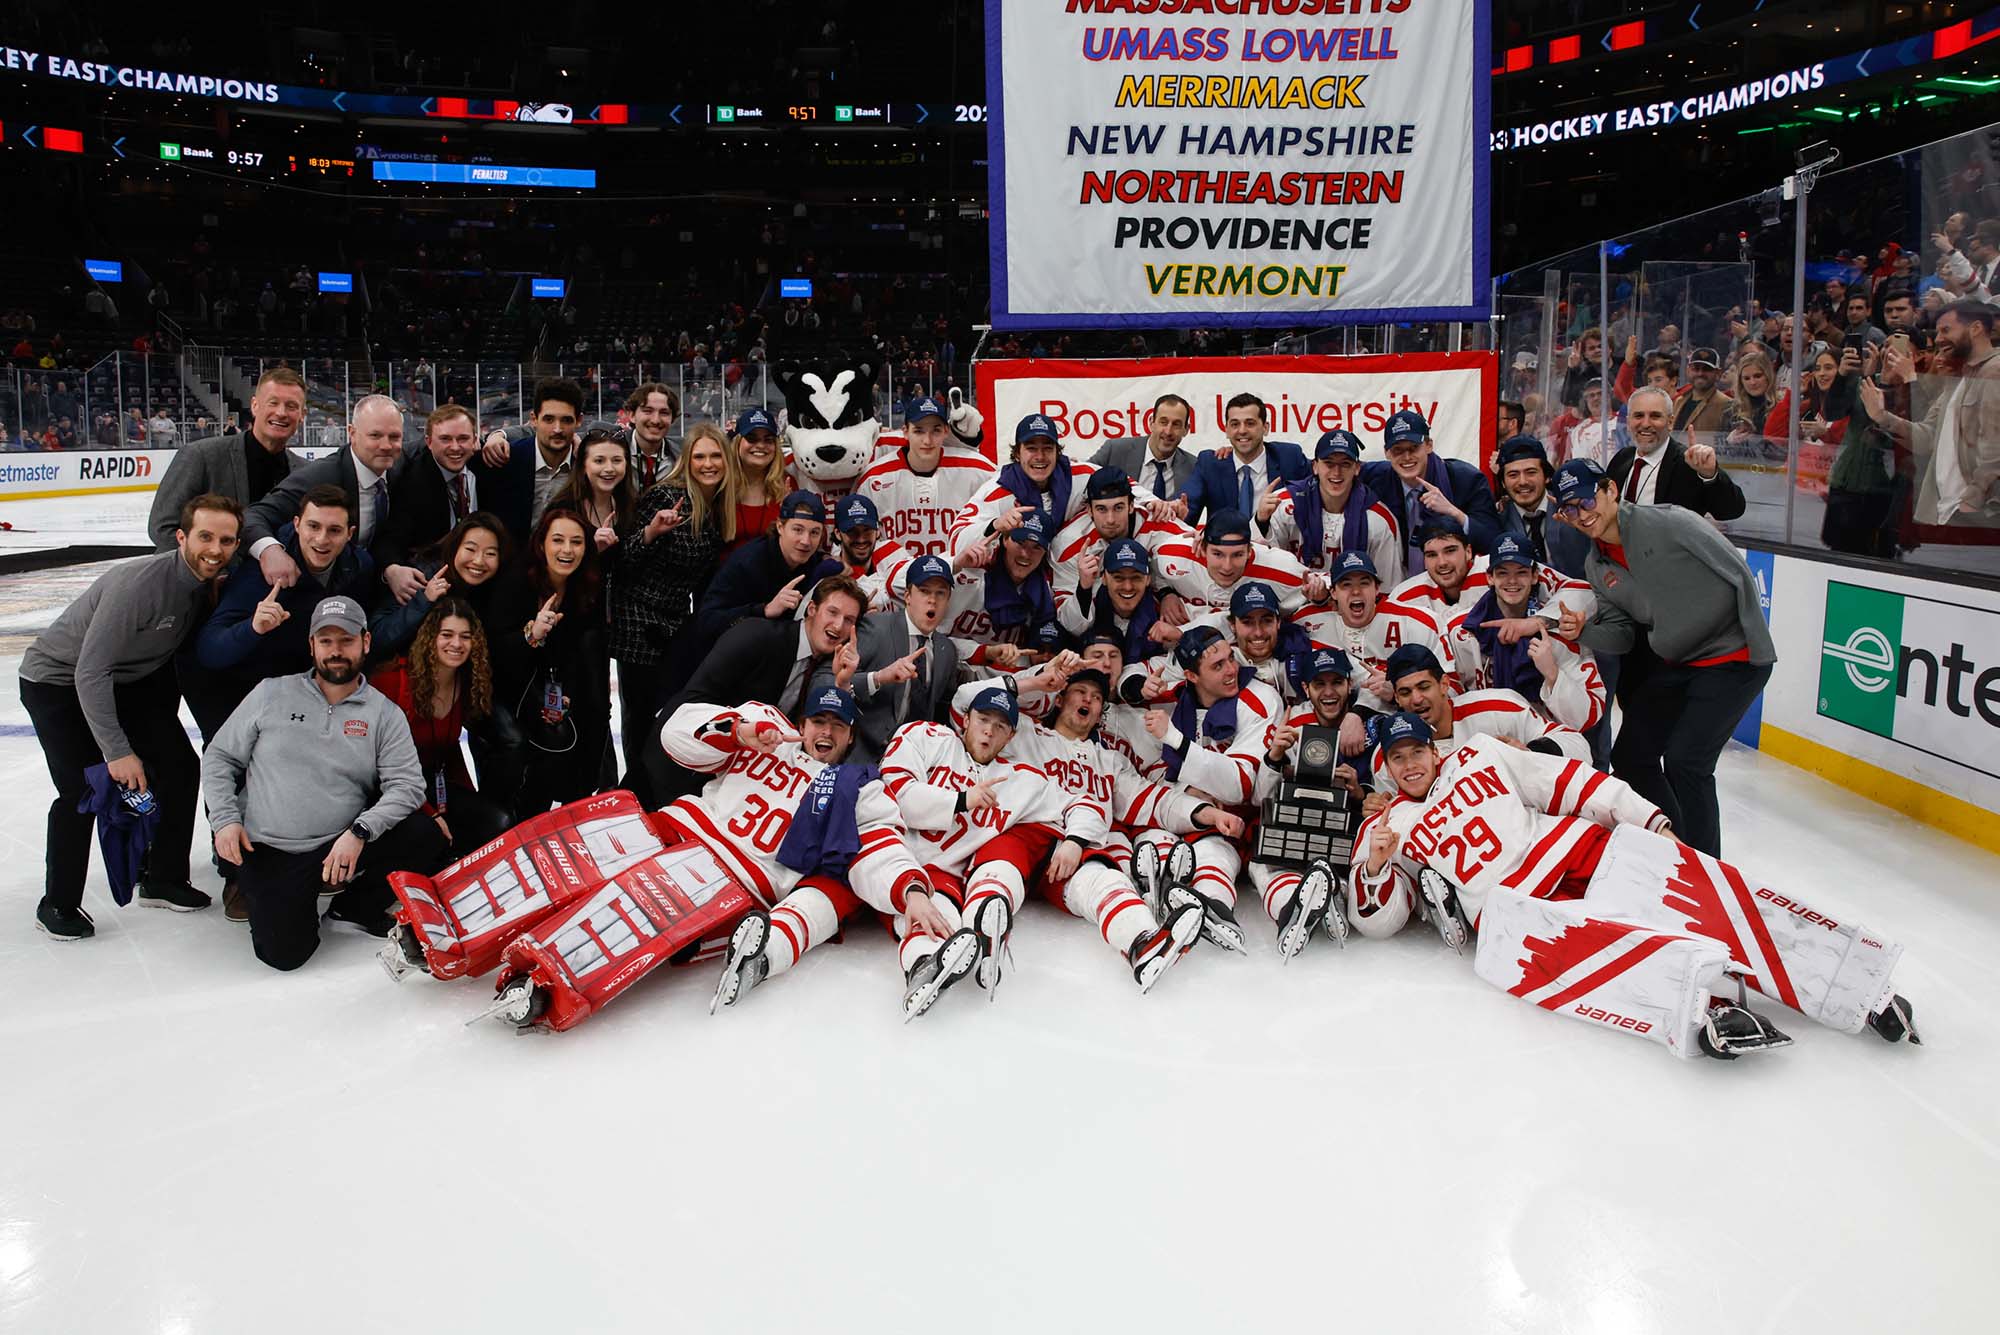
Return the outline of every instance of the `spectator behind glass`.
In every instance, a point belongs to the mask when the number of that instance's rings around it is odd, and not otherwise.
[[[1842,381],[1840,352],[1824,343],[1815,343],[1807,348],[1807,383],[1799,425],[1800,439],[1795,481],[1799,490],[1824,497],[1833,458],[1846,430],[1848,418],[1853,410],[1852,378]],[[1775,442],[1788,442],[1794,396],[1788,391],[1782,394],[1766,421],[1764,434]]]
[[[735,532],[725,545],[725,555],[770,530],[778,521],[778,512],[787,493],[785,468],[772,417],[762,408],[752,408],[739,416],[731,457],[732,486],[735,496]]]
[[[385,590],[371,616],[370,629],[373,652],[381,662],[405,653],[432,604],[449,595],[464,599],[484,621],[489,621],[496,578],[513,563],[513,547],[504,525],[495,515],[481,511],[468,516],[430,550],[415,558],[416,568],[423,574],[424,586],[406,603],[398,603]]]
[[[1771,362],[1760,351],[1744,354],[1735,368],[1735,392],[1733,396],[1726,440],[1733,458],[1759,459],[1765,452],[1764,427],[1775,403],[1775,385]]]
[[[673,647],[715,571],[724,544],[733,533],[735,514],[726,436],[711,423],[702,423],[690,431],[669,474],[640,497],[630,539],[609,592],[610,650],[617,665],[628,788],[646,772],[632,759],[635,749],[648,743],[656,714],[666,698],[670,666],[677,658]]]
[[[1914,454],[1920,474],[1912,518],[1925,542],[1990,542],[1990,530],[2000,528],[2000,351],[1993,338],[2000,325],[2000,308],[1988,302],[1966,300],[1949,305],[1937,323],[1935,367],[1953,367],[1957,375],[1940,388],[1920,421],[1903,416],[1890,409],[1883,389],[1871,379],[1859,383],[1860,402],[1866,414]],[[1893,351],[1888,359],[1898,380],[1908,378],[1911,364]]]
[[[491,655],[482,623],[468,601],[450,594],[435,604],[420,625],[408,655],[370,673],[369,681],[398,705],[408,721],[423,773],[425,796],[421,811],[435,821],[453,857],[462,856],[503,832],[512,824],[512,811],[480,793],[467,770],[459,742],[462,728],[479,734],[492,719],[494,706]]]
[[[601,593],[600,565],[587,523],[576,511],[550,507],[536,526],[520,568],[503,578],[494,595],[491,625],[497,700],[513,714],[529,747],[527,773],[514,808],[523,820],[597,790],[609,743],[609,659]]]

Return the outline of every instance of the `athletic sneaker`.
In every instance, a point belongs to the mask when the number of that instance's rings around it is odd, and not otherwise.
[[[137,902],[143,906],[166,909],[176,912],[194,912],[209,908],[213,902],[210,896],[185,883],[175,885],[141,884],[137,891]]]
[[[57,941],[74,941],[93,937],[95,931],[93,921],[87,913],[80,908],[68,909],[56,907],[45,898],[39,902],[36,913],[37,928],[42,932]]]
[[[234,879],[225,880],[222,896],[225,920],[234,923],[247,925],[249,921],[249,914],[246,895]]]

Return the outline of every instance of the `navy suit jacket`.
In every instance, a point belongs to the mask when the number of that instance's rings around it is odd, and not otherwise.
[[[1486,477],[1478,468],[1458,460],[1444,459],[1447,482],[1446,490],[1453,504],[1466,513],[1468,534],[1475,552],[1490,553],[1500,530],[1494,495]],[[1387,460],[1376,460],[1363,465],[1361,479],[1391,514],[1400,541],[1407,545],[1410,537],[1402,531],[1405,520],[1404,491],[1402,481]]]
[[[534,524],[535,470],[538,453],[533,428],[516,426],[506,430],[511,452],[508,461],[497,467],[488,466],[477,453],[469,465],[478,479],[479,508],[501,520],[507,528],[517,547],[525,547],[532,535]]]
[[[1200,524],[1206,509],[1236,509],[1240,499],[1238,464],[1232,448],[1221,452],[1205,451],[1200,453],[1193,477],[1178,493],[1188,501],[1187,523]],[[1291,442],[1267,439],[1264,447],[1268,456],[1267,481],[1279,478],[1289,481],[1312,477],[1311,467],[1300,446]]]

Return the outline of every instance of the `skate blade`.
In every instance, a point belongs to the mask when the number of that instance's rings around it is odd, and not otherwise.
[[[378,958],[383,968],[394,983],[401,984],[414,967],[407,961],[399,945],[393,938],[385,942],[378,954]]]
[[[936,955],[939,971],[931,980],[905,997],[905,1023],[927,1012],[935,1003],[942,993],[965,976],[980,959],[977,935],[967,930],[960,930],[940,946]]]
[[[465,1022],[465,1027],[470,1027],[488,1018],[500,1018],[518,1027],[524,1025],[532,1008],[534,992],[533,984],[524,981],[520,988],[509,987],[498,994],[491,1005]]]
[[[1201,933],[1202,938],[1226,951],[1239,954],[1247,954],[1247,941],[1239,927],[1232,927],[1205,916]]]

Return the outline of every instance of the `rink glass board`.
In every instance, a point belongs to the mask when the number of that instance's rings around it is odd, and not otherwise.
[[[1992,777],[2000,777],[2000,642],[2000,614],[1978,607],[1830,580],[1826,586],[1817,714]]]

